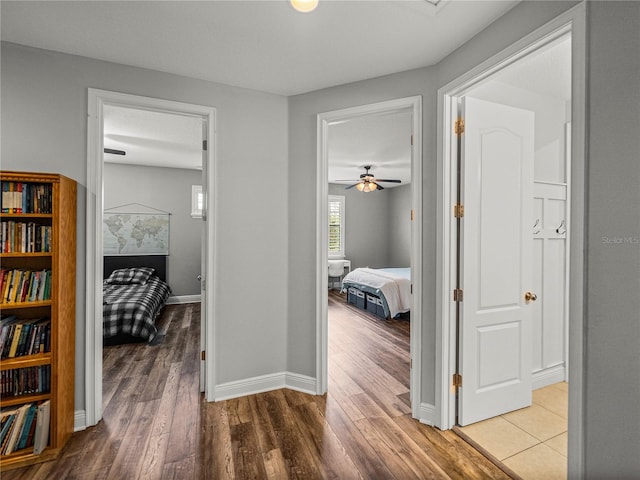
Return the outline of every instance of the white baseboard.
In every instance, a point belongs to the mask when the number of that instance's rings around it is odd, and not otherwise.
[[[286,388],[299,391],[305,393],[312,395],[316,395],[316,378],[298,374],[286,372],[285,384]]]
[[[259,393],[285,388],[299,391],[313,395],[315,395],[315,387],[316,383],[315,378],[288,372],[279,372],[281,373],[270,374],[237,381],[229,382],[216,386],[215,390],[216,394],[216,401],[226,400]]]
[[[436,409],[435,405],[425,403],[421,403],[419,409],[419,415],[418,420],[419,422],[433,427],[436,423],[435,421],[436,417]]]
[[[533,373],[532,382],[532,386],[533,390],[539,389],[549,385],[566,381],[566,367],[562,364]]]
[[[201,295],[197,295],[170,296],[165,304],[169,305],[177,304],[196,303],[201,303]]]
[[[79,410],[74,412],[74,432],[85,430],[87,428],[86,423],[86,411],[84,410]]]

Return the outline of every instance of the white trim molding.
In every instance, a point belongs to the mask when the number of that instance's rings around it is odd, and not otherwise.
[[[411,161],[412,175],[411,189],[412,193],[412,214],[411,250],[412,302],[411,310],[410,351],[412,368],[410,382],[412,413],[414,418],[420,418],[422,313],[422,177],[422,96],[415,96],[322,113],[317,115],[317,184],[316,217],[317,238],[316,245],[316,268],[317,280],[316,305],[316,394],[324,394],[328,387],[328,195],[328,144],[329,126],[334,123],[374,114],[397,112],[406,110],[412,112],[412,157]]]
[[[82,431],[86,429],[87,428],[86,417],[86,411],[84,410],[77,410],[74,414],[74,432]]]
[[[286,388],[298,391],[312,395],[315,395],[316,382],[315,378],[289,372],[278,372],[280,373],[269,374],[221,384],[216,386],[216,401],[220,401]]]
[[[87,150],[86,237],[86,282],[85,371],[85,425],[94,426],[102,417],[102,307],[103,247],[102,230],[103,208],[103,139],[104,135],[103,108],[106,104],[202,118],[209,147],[206,152],[207,192],[205,196],[207,216],[207,235],[213,245],[215,236],[215,194],[216,142],[215,135],[216,109],[211,107],[88,88]],[[215,282],[215,249],[207,257],[206,274],[209,279],[205,293],[207,298],[205,317],[206,368],[205,393],[207,400],[211,401],[215,394],[215,351],[214,332],[216,327],[214,302]]]
[[[197,303],[201,303],[201,294],[196,294],[194,295],[190,295],[170,296],[167,300],[166,304],[169,305],[180,304]]]
[[[437,410],[434,404],[421,403],[419,409],[419,414],[418,418],[419,422],[427,425],[432,426],[436,425],[437,415],[436,416]]]

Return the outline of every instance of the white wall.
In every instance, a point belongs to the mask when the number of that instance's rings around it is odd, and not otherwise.
[[[167,261],[167,280],[174,296],[183,295],[199,295],[202,287],[196,277],[201,272],[201,236],[202,220],[191,218],[191,185],[202,185],[202,172],[194,170],[152,167],[105,163],[103,175],[104,183],[104,210],[129,203],[137,203],[171,213],[170,222],[169,255]]]
[[[267,285],[287,285],[288,206],[287,163],[287,101],[284,97],[138,68],[10,44],[2,42],[1,75],[2,169],[63,173],[79,182],[77,239],[76,372],[75,398],[76,410],[84,410],[85,318],[85,216],[87,137],[87,91],[88,87],[217,107],[217,146],[216,212],[218,229],[214,244],[217,259],[215,285],[216,297],[215,312],[218,320],[216,369],[220,383],[286,371],[287,327],[287,289],[270,289]],[[264,185],[270,185],[269,193],[265,196]]]

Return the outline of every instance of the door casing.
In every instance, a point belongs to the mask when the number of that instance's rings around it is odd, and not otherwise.
[[[569,269],[570,274],[569,309],[569,397],[568,470],[569,478],[582,478],[584,469],[583,330],[583,312],[586,287],[584,272],[585,193],[586,67],[586,7],[582,2],[512,45],[444,86],[438,90],[437,137],[437,182],[438,216],[436,318],[436,426],[447,430],[455,425],[455,395],[451,380],[455,372],[456,340],[455,303],[452,298],[455,276],[455,223],[451,214],[456,200],[455,153],[453,124],[456,119],[458,99],[478,84],[503,68],[525,57],[545,45],[565,35],[571,35],[572,46],[571,167],[571,230]]]
[[[205,397],[209,402],[215,398],[214,337],[216,325],[214,311],[215,248],[211,248],[215,235],[215,177],[216,163],[215,159],[216,141],[215,136],[216,108],[89,88],[88,93],[87,178],[86,209],[86,265],[85,360],[85,418],[82,426],[93,426],[102,418],[102,295],[103,259],[102,255],[103,183],[103,105],[113,105],[183,115],[201,117],[207,125],[208,147],[206,157],[208,163],[207,174],[207,191],[205,195],[205,206],[207,214],[206,228],[209,241],[205,276],[208,280],[206,284],[206,330],[205,335],[206,359]]]
[[[412,414],[414,418],[420,418],[421,366],[421,339],[422,305],[421,301],[422,265],[422,228],[421,224],[422,196],[422,96],[415,96],[339,110],[319,114],[317,118],[317,188],[316,219],[317,223],[316,264],[317,278],[316,301],[316,393],[320,395],[326,393],[328,386],[328,204],[328,134],[330,124],[372,114],[388,113],[410,109],[412,113],[412,133],[413,137],[412,154],[412,203],[413,217],[411,236],[411,252],[412,286],[414,294],[412,298],[410,336],[411,376],[410,383]],[[408,217],[412,212],[407,212]]]

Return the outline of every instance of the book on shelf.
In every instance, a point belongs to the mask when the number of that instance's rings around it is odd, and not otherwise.
[[[50,412],[50,400],[46,400],[38,406],[36,421],[37,423],[34,438],[34,447],[33,454],[40,454],[47,447],[49,436]]]
[[[18,397],[23,395],[36,394],[45,394],[50,392],[51,380],[51,370],[50,365],[41,365],[39,366],[5,370],[0,373],[0,392],[3,397]]]
[[[34,271],[30,270],[15,269],[2,272],[2,282],[4,290],[0,299],[0,303],[8,304],[13,303],[20,303],[49,300],[51,297],[51,270],[47,269]]]
[[[46,447],[48,440],[48,432],[50,421],[50,406],[50,399],[42,402],[35,402],[27,403],[22,405],[3,409],[0,413],[0,455],[7,455],[19,450],[31,447],[35,447],[36,434],[39,434],[40,442],[44,442],[44,447],[40,446],[40,451]],[[40,426],[41,431],[37,430]]]
[[[2,181],[1,189],[2,193],[0,200],[2,213],[14,214],[29,213],[39,213],[50,214],[52,202],[52,188],[51,184],[45,184],[29,183],[9,181]]]
[[[0,230],[0,253],[44,253],[51,252],[52,225],[43,225],[33,222],[26,222],[10,220],[2,220]]]

